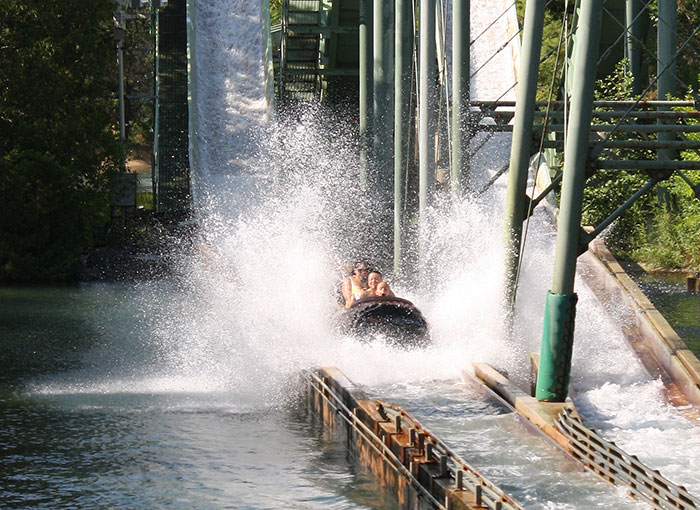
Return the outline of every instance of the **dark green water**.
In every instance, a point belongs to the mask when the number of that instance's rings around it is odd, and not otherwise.
[[[662,314],[686,344],[700,358],[700,294],[688,292],[686,288],[686,274],[633,274],[632,277],[649,299]]]

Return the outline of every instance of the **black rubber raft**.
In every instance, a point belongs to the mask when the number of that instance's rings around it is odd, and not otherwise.
[[[340,333],[353,336],[362,341],[374,341],[379,335],[390,345],[407,349],[420,348],[427,346],[430,342],[428,325],[422,313],[413,303],[405,299],[394,297],[367,297],[355,301],[350,307],[340,314],[338,321]]]

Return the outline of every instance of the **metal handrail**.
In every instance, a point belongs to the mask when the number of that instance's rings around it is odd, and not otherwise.
[[[643,500],[654,508],[661,510],[671,508],[689,509],[700,508],[700,499],[690,494],[685,487],[675,484],[662,476],[658,470],[653,470],[644,465],[636,456],[628,454],[611,442],[602,438],[593,430],[588,428],[568,409],[564,409],[559,415],[556,421],[556,426],[569,440],[572,453],[591,471],[613,484],[627,486],[634,497]]]

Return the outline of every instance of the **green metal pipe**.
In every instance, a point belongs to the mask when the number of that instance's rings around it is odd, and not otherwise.
[[[429,203],[429,189],[433,183],[432,175],[434,163],[434,134],[436,113],[435,108],[436,87],[435,80],[435,70],[436,66],[435,57],[436,52],[435,35],[435,0],[421,0],[420,7],[420,19],[419,26],[420,34],[419,93],[419,215],[423,219]]]
[[[599,100],[593,102],[593,107],[598,108],[619,107],[638,106],[641,108],[649,108],[661,106],[680,107],[691,107],[698,108],[698,102],[690,100],[673,100],[669,101],[663,100],[626,101]],[[491,101],[485,100],[471,100],[470,105],[476,107],[483,107],[490,110],[494,110],[499,107],[511,107],[516,106],[516,102],[508,100]],[[561,109],[564,105],[564,101],[553,101],[550,103],[546,101],[535,101],[536,107],[549,107],[553,109]]]
[[[359,126],[360,148],[360,183],[364,187],[367,183],[368,168],[371,157],[370,139],[371,141],[371,125],[373,98],[373,68],[372,21],[372,0],[360,0],[359,33]]]
[[[421,285],[425,283],[423,272],[425,264],[425,240],[427,233],[425,229],[427,210],[429,204],[431,188],[434,182],[435,147],[434,143],[436,119],[435,99],[437,95],[436,78],[435,74],[436,66],[435,15],[436,0],[420,0],[419,43],[419,129],[418,137],[419,153],[419,232],[419,278]]]
[[[394,100],[394,276],[398,275],[401,269],[402,257],[402,228],[404,185],[404,170],[406,165],[408,149],[409,117],[411,66],[414,31],[412,24],[412,3],[408,0],[395,0],[395,37]]]
[[[375,249],[388,264],[394,254],[393,245],[393,194],[394,190],[393,179],[393,104],[394,30],[393,2],[383,0],[375,0],[373,8],[374,79],[373,152],[373,164],[368,181],[374,198],[378,200],[379,206],[375,212],[377,219],[377,227],[373,235],[376,236]]]
[[[573,344],[576,297],[574,286],[576,263],[579,253],[580,227],[583,192],[586,177],[589,135],[601,24],[603,0],[582,0],[577,29],[577,46],[574,57],[571,113],[566,147],[557,240],[552,288],[547,298],[536,393],[537,400],[563,402],[567,396]]]
[[[393,32],[393,2],[388,2],[384,0],[376,0],[373,5],[373,48],[374,66],[373,70],[374,100],[373,132],[374,138],[374,164],[377,169],[379,183],[385,184],[387,164],[391,160],[393,123],[393,90],[392,86],[393,76],[391,71],[394,65],[393,50],[394,39]]]
[[[659,99],[667,99],[676,95],[676,69],[675,58],[677,50],[677,0],[658,0],[657,54],[658,95]],[[674,151],[663,149],[657,151],[657,159],[662,160],[676,159]],[[670,141],[676,139],[672,133],[660,133],[658,137],[659,141]],[[664,124],[663,120],[659,120],[659,124]]]
[[[453,47],[452,54],[453,65],[452,74],[452,155],[450,180],[453,197],[459,196],[462,185],[468,186],[469,158],[468,154],[469,132],[470,63],[470,0],[454,0],[453,9],[452,43]]]
[[[544,18],[545,0],[531,0],[526,3],[518,88],[511,151],[505,211],[504,237],[506,246],[505,264],[506,276],[506,285],[505,292],[506,302],[512,305],[515,299],[517,271],[519,263],[523,222],[525,220],[526,190],[529,160],[532,150],[532,141],[533,123]]]
[[[625,55],[628,60],[629,70],[633,78],[632,92],[637,95],[642,91],[641,80],[641,50],[637,41],[641,40],[640,15],[640,0],[626,0],[625,21],[626,29]]]
[[[613,131],[624,132],[652,133],[659,132],[676,132],[695,133],[700,132],[700,125],[691,125],[663,124],[652,125],[646,124],[622,124],[618,126],[610,124],[595,124],[590,127],[590,132],[609,132]],[[565,126],[560,124],[554,125],[547,125],[547,131],[563,132]],[[513,129],[512,126],[489,126],[485,129],[499,131],[508,131]],[[539,125],[534,125],[535,130],[541,132],[543,126]]]
[[[687,118],[696,119],[700,118],[700,111],[688,111],[652,110],[633,111],[629,112],[623,111],[597,111],[593,110],[592,117],[599,119],[612,119],[624,117],[638,119],[656,119],[660,118],[668,120],[687,119]],[[483,118],[490,117],[498,119],[502,118],[507,119],[514,117],[516,112],[508,111],[495,111],[477,114]],[[537,118],[547,117],[552,118],[563,118],[564,112],[560,110],[550,110],[549,112],[540,110],[535,110],[532,115]]]
[[[578,47],[575,53],[571,109],[567,143],[565,150],[565,161],[562,188],[552,292],[556,294],[571,294],[573,291],[581,213],[583,192],[587,167],[589,132],[591,125],[593,95],[599,37],[600,33],[602,0],[582,0],[577,36]]]

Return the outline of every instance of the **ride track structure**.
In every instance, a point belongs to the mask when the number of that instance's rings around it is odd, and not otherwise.
[[[585,426],[570,400],[566,402],[540,402],[514,385],[504,376],[485,363],[474,363],[475,378],[481,381],[491,391],[560,446],[574,459],[579,462],[588,470],[610,484],[628,489],[628,496],[648,504],[655,510],[682,509],[687,510],[700,508],[700,499],[693,495],[684,487],[670,481],[659,472],[644,465],[636,456],[626,453],[614,443],[603,438],[594,430]],[[465,380],[474,380],[469,376],[465,375]]]
[[[556,426],[569,440],[569,452],[589,470],[612,484],[627,487],[634,498],[645,502],[655,509],[693,509],[700,508],[700,499],[690,494],[685,487],[675,484],[662,476],[658,470],[653,470],[644,465],[636,456],[627,454],[613,443],[602,438],[592,429],[586,427],[578,416],[569,409],[563,409],[556,421]]]
[[[307,383],[307,403],[333,434],[344,436],[348,450],[360,464],[371,470],[381,484],[391,490],[402,508],[469,510],[483,509],[502,510],[518,510],[523,508],[504,492],[451,450],[407,412],[397,406],[377,400],[372,401],[336,368],[326,367],[303,373]]]

